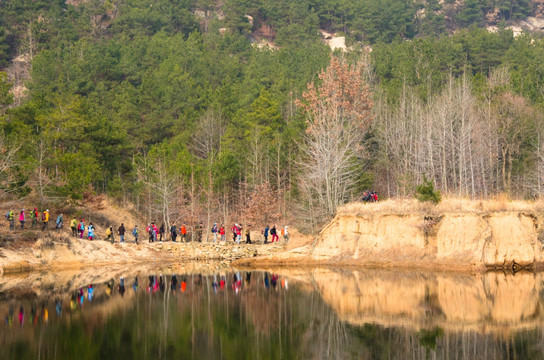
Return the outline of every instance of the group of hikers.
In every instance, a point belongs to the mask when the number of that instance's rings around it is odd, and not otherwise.
[[[241,224],[235,223],[230,229],[232,236],[232,240],[238,244],[242,242],[242,234],[245,234],[245,244],[252,244],[251,235],[252,237],[252,225],[247,225],[245,230]],[[162,241],[167,241],[166,228],[164,222],[158,229],[154,221],[146,226],[146,231],[149,235],[149,242]],[[179,235],[181,243],[190,241],[187,236],[188,232],[185,222],[178,228],[175,222],[169,227],[169,240],[176,243]],[[227,228],[222,224],[214,223],[211,229],[211,241],[215,242],[220,241],[226,241]],[[268,225],[260,231],[264,239],[264,244],[268,244],[268,236],[272,237],[271,242],[279,241],[277,226],[273,224],[272,228]],[[194,232],[195,236],[194,240],[197,242],[202,242],[204,229],[203,223],[201,222],[195,226]],[[280,232],[286,242],[289,240],[289,231],[287,225],[280,230]],[[136,225],[133,230],[133,234],[136,244],[138,241],[138,229]],[[124,234],[125,230],[123,224],[118,230],[118,234]]]
[[[24,229],[27,219],[30,219],[31,223],[31,229],[37,228],[41,218],[41,231],[47,230],[50,218],[50,213],[48,209],[45,210],[40,213],[37,208],[35,208],[27,214],[26,209],[21,209],[18,216],[18,220],[20,224],[20,229]],[[15,227],[15,223],[17,216],[14,210],[9,210],[5,215],[6,220],[9,222],[9,229],[14,231]],[[63,226],[63,215],[61,212],[58,216],[55,222],[56,226],[56,229],[61,229]]]
[[[363,193],[362,200],[364,203],[369,202],[377,202],[378,200],[378,194],[374,191],[366,191]]]
[[[28,215],[23,208],[19,214],[20,229],[24,229],[27,217],[31,218],[31,229],[37,228],[40,217],[42,226],[41,225],[42,232],[48,228],[50,213],[48,208],[40,213],[36,207]],[[73,236],[81,239],[86,238],[91,241],[96,238],[95,233],[96,229],[91,221],[87,226],[84,219],[78,221],[74,216],[70,222],[70,226]],[[289,230],[287,225],[278,230],[276,224],[271,227],[268,225],[260,232],[266,245],[270,236],[272,242],[278,242],[280,233],[286,243],[289,239]],[[229,229],[232,233],[232,240],[238,244],[242,243],[242,234],[245,235],[246,244],[252,244],[252,225],[248,225],[244,228],[241,224],[236,223]],[[149,236],[149,242],[162,241],[168,241],[168,237],[166,231],[166,227],[164,223],[158,228],[153,220],[145,229]],[[189,242],[187,225],[184,223],[178,228],[174,222],[169,228],[169,240],[176,243],[179,235],[181,242]],[[125,235],[127,232],[123,222],[116,230],[110,225],[106,230],[106,241],[115,242],[115,232],[119,235],[121,244],[125,242]],[[226,236],[227,228],[222,224],[215,223],[211,229],[211,241],[226,241]],[[194,231],[195,237],[193,241],[202,242],[204,227],[202,221],[194,227]],[[9,210],[5,216],[9,224],[10,231],[15,229],[15,220],[16,216],[14,210]],[[62,213],[57,216],[55,223],[58,230],[62,229],[64,221]],[[135,243],[138,244],[140,232],[136,224],[132,230]]]

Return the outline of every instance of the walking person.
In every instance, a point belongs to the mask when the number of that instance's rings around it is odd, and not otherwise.
[[[120,237],[120,243],[124,243],[124,236],[126,231],[124,225],[124,223],[122,223],[120,227],[118,229],[118,233]]]
[[[219,230],[220,238],[221,241],[225,241],[226,240],[225,229],[223,224],[221,224],[221,226]]]
[[[8,220],[9,224],[9,228],[10,230],[14,230],[14,219],[15,215],[14,214],[14,210],[11,210],[6,213],[6,219]]]
[[[157,240],[158,230],[156,226],[154,220],[151,225],[152,232],[153,242],[156,242]]]
[[[272,239],[271,243],[272,242],[276,241],[277,242],[279,238],[277,234],[277,232],[276,225],[274,225],[270,231],[270,235],[272,235]]]
[[[43,231],[48,228],[49,216],[50,216],[49,211],[47,208],[42,214],[42,231]]]
[[[217,240],[218,228],[217,223],[214,223],[213,227],[212,227],[211,231],[213,235],[213,242],[216,242]]]
[[[173,223],[170,229],[171,240],[172,242],[176,242],[177,234],[177,228],[175,224],[176,223]]]
[[[237,244],[241,244],[240,243],[242,236],[242,226],[241,224],[236,226],[236,240]]]
[[[284,236],[284,241],[287,242],[289,241],[289,239],[288,226],[285,226],[284,229],[283,238]]]
[[[139,231],[137,227],[137,225],[135,225],[133,230],[132,233],[135,239],[135,243],[138,244],[138,239]]]
[[[84,221],[85,220],[81,219],[78,229],[80,235],[80,239],[84,238],[83,237],[83,235],[85,230],[85,226]]]
[[[237,231],[238,224],[236,222],[231,229],[231,230],[233,234],[233,242],[235,242],[236,241]]]
[[[270,228],[269,230],[269,225],[267,225],[266,228],[265,228],[263,233],[264,237],[265,241],[264,239],[264,244],[267,244],[268,243],[268,239]]]
[[[77,221],[75,217],[73,217],[70,222],[70,227],[72,231],[72,235],[75,237],[77,237]]]
[[[182,226],[180,228],[180,233],[181,237],[180,241],[183,242],[187,242],[186,239],[187,230],[186,228],[186,224],[182,224]]]
[[[37,208],[33,208],[35,209],[30,213],[31,223],[31,229],[33,229],[37,226],[38,222],[39,213]]]
[[[198,242],[202,242],[203,226],[202,222],[201,222],[196,226],[196,230],[197,240]]]
[[[56,228],[59,232],[62,229],[63,225],[63,213],[59,214],[56,220]]]
[[[159,241],[161,242],[163,241],[163,237],[165,233],[165,225],[166,224],[162,223],[159,229],[159,237],[160,237]]]
[[[248,225],[248,226],[245,232],[246,238],[246,244],[252,244],[250,236],[251,236],[251,225]]]
[[[90,222],[88,228],[87,227],[88,235],[88,239],[92,241],[94,238],[94,233],[95,229],[92,222]]]
[[[146,230],[149,235],[149,243],[152,243],[153,241],[153,230],[151,224],[147,224],[149,225],[147,226]]]
[[[113,228],[111,225],[107,227],[106,234],[106,241],[107,241],[111,240],[112,244],[114,243]]]
[[[19,215],[19,219],[21,231],[22,230],[24,229],[24,224],[26,221],[25,209],[22,209]]]

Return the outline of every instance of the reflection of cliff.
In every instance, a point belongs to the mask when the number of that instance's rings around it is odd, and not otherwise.
[[[330,270],[314,270],[311,275],[314,283],[324,299],[335,311],[342,320],[358,325],[374,323],[386,326],[409,326],[417,329],[438,327],[449,330],[472,330],[484,332],[507,332],[544,324],[544,316],[541,312],[543,301],[539,294],[542,289],[543,274],[519,273],[514,276],[496,272],[475,276],[465,276],[436,274],[428,275],[370,271],[366,270],[340,273]]]
[[[323,230],[310,254],[314,260],[348,262],[393,266],[401,265],[414,266],[435,266],[465,268],[483,268],[487,266],[510,266],[513,261],[523,264],[542,263],[542,245],[539,239],[540,227],[536,216],[519,212],[501,212],[499,213],[446,213],[434,216],[426,216],[419,214],[374,214],[360,215],[340,214]]]

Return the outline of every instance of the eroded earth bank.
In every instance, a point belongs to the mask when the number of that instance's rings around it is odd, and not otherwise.
[[[314,264],[417,268],[443,270],[458,270],[479,271],[491,268],[499,269],[503,268],[517,271],[524,268],[539,269],[544,268],[544,212],[538,204],[521,203],[501,203],[466,201],[450,201],[438,206],[431,206],[408,200],[404,201],[390,201],[379,204],[351,204],[340,208],[335,218],[321,231],[312,244],[262,258],[239,260],[238,265],[275,264],[292,265],[301,263]]]

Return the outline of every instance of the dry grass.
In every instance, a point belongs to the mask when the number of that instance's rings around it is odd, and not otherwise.
[[[429,203],[422,203],[414,199],[389,199],[376,203],[366,203],[357,202],[346,204],[338,209],[338,215],[344,215],[385,214],[397,214],[426,213],[430,214],[453,213],[478,213],[501,212],[527,212],[544,211],[544,201],[540,200],[535,201],[513,200],[509,200],[506,196],[501,194],[490,199],[472,200],[467,198],[449,197],[443,197],[442,201],[437,205]]]

